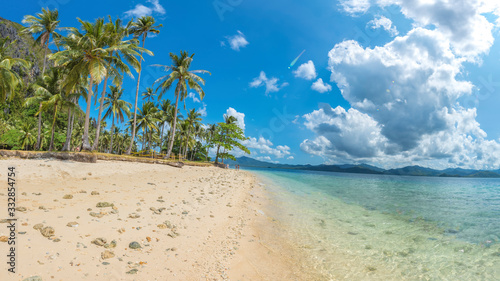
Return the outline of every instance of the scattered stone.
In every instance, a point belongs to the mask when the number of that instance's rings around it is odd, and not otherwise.
[[[78,227],[78,223],[76,222],[70,222],[66,225],[69,227]]]
[[[97,238],[92,241],[91,242],[91,243],[96,245],[99,246],[104,246],[107,242],[108,241],[104,238]]]
[[[26,212],[27,210],[27,208],[23,207],[16,207],[15,209],[20,212]]]
[[[129,245],[129,248],[132,249],[137,249],[142,248],[140,244],[139,243],[134,241],[135,242],[131,242]]]
[[[67,194],[63,196],[63,199],[72,199],[73,197],[73,195],[69,194]]]
[[[0,236],[0,242],[7,242],[8,241],[8,237],[6,236]]]
[[[105,202],[100,202],[96,204],[96,207],[101,208],[109,207],[113,207],[114,205],[113,203]]]
[[[125,273],[128,274],[137,274],[138,270],[136,269],[132,269],[127,272]]]
[[[175,247],[173,247],[169,250],[173,251],[177,251],[177,248]]]
[[[54,242],[59,242],[62,240],[58,238],[57,238],[52,241]]]
[[[183,211],[182,213],[183,215],[187,215],[189,213],[187,211]]]
[[[47,209],[43,206],[39,206],[39,209],[44,210],[45,210]]]
[[[372,272],[377,270],[375,269],[377,268],[370,266],[369,266],[368,265],[367,270]]]
[[[43,228],[43,224],[41,223],[37,224],[36,223],[33,227],[33,229],[37,230],[41,230]]]
[[[167,225],[163,224],[158,224],[157,227],[161,229],[166,229],[167,227]]]
[[[27,193],[26,192],[22,192],[22,195],[27,196]]]
[[[117,243],[114,239],[112,242],[108,244],[104,244],[104,248],[116,248],[117,244]]]
[[[42,194],[40,193],[32,193],[33,195],[40,196]]]
[[[139,214],[135,213],[131,213],[130,215],[129,213],[129,218],[136,219],[134,218],[138,218],[141,216]]]
[[[41,234],[45,237],[50,238],[48,237],[54,236],[55,231],[53,227],[48,226],[42,229],[41,230]]]
[[[99,192],[95,191],[93,191],[92,190],[91,195],[99,195]]]
[[[149,242],[151,242],[151,237],[146,237],[146,240]]]
[[[103,265],[109,265],[111,263],[107,262],[102,262]]]
[[[79,193],[86,193],[88,192],[84,190],[80,190]]]
[[[102,259],[106,259],[113,258],[115,256],[114,252],[107,250],[101,253],[101,257]]]
[[[89,215],[94,217],[101,218],[104,216],[104,215],[100,213],[90,212]]]

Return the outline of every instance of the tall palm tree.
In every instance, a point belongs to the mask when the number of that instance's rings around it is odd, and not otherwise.
[[[42,8],[42,12],[35,15],[37,16],[30,15],[26,15],[22,21],[22,23],[29,25],[21,31],[22,33],[29,34],[39,34],[35,42],[38,43],[45,49],[44,60],[43,66],[42,75],[45,73],[48,48],[51,35],[55,40],[61,36],[55,31],[65,29],[58,27],[60,22],[57,9],[53,10]]]
[[[79,81],[81,77],[90,77],[87,92],[87,103],[85,119],[84,132],[82,138],[82,150],[89,151],[92,149],[89,139],[90,113],[94,82],[99,85],[109,73],[113,73],[116,69],[113,65],[121,65],[124,70],[126,67],[125,63],[111,54],[111,49],[102,49],[102,40],[104,40],[105,32],[103,19],[98,19],[93,23],[83,21],[78,19],[82,26],[83,34],[77,28],[69,28],[70,34],[61,40],[66,46],[65,50],[56,53],[50,56],[54,61],[57,66],[61,66],[69,69],[68,78],[65,83],[65,90],[71,89]]]
[[[32,123],[28,122],[24,122],[19,126],[21,126],[19,130],[20,135],[18,140],[21,144],[21,148],[23,149],[27,149],[35,143],[36,139],[35,133],[34,130],[34,126]]]
[[[147,87],[145,92],[142,93],[143,98],[141,99],[145,100],[150,101],[154,100],[154,98],[156,95],[156,94],[152,88],[148,87]]]
[[[23,70],[27,70],[30,66],[28,62],[22,59],[14,58],[7,56],[6,52],[8,48],[10,48],[14,41],[8,44],[9,37],[4,38],[0,38],[0,103],[3,103],[8,96],[12,97],[18,85],[22,85],[23,81],[19,75],[14,69],[15,67],[19,67]]]
[[[150,149],[151,144],[150,135],[153,131],[157,131],[158,129],[157,125],[156,125],[159,120],[157,117],[158,108],[156,108],[152,102],[147,102],[142,105],[142,108],[137,116],[137,128],[142,129],[144,134],[145,142],[147,142]]]
[[[145,40],[149,33],[156,34],[160,34],[158,28],[162,27],[162,25],[155,25],[155,19],[150,16],[143,16],[133,23],[130,31],[135,35],[133,36],[137,38],[141,37],[142,43],[142,47],[143,49],[145,44]],[[137,82],[134,109],[134,119],[133,124],[131,141],[126,153],[128,156],[131,152],[132,146],[134,142],[136,131],[137,104],[138,100],[139,88],[142,69],[142,50],[141,55],[139,63],[139,70]]]
[[[205,81],[196,74],[199,73],[206,73],[210,74],[210,72],[203,70],[189,70],[194,54],[190,56],[187,51],[181,51],[180,57],[170,52],[170,57],[172,60],[172,66],[167,66],[157,65],[155,66],[163,67],[165,71],[170,71],[170,74],[159,78],[154,82],[159,84],[157,89],[161,89],[158,99],[161,99],[162,95],[171,88],[175,81],[177,81],[175,92],[176,101],[175,105],[173,125],[171,128],[171,136],[168,150],[165,158],[169,158],[172,151],[173,146],[177,120],[178,105],[179,99],[183,100],[187,95],[188,87],[198,93],[202,101],[205,95],[205,94],[200,84],[204,85]]]
[[[194,109],[193,109],[188,112],[186,119],[187,127],[187,135],[185,147],[185,156],[187,159],[187,150],[191,132],[194,131],[196,126],[199,126],[200,122],[202,119],[200,118],[201,114]]]
[[[113,153],[113,144],[115,128],[115,119],[121,123],[124,122],[124,114],[128,119],[131,113],[130,110],[131,104],[121,99],[123,93],[123,89],[114,86],[110,86],[110,91],[105,99],[105,103],[104,105],[107,109],[103,119],[110,117],[112,118],[111,137],[109,149],[109,153]]]
[[[135,38],[128,40],[124,40],[125,37],[129,35],[129,31],[132,25],[132,20],[126,26],[122,25],[122,21],[118,18],[114,23],[109,16],[109,22],[104,26],[105,34],[102,41],[103,47],[107,47],[107,50],[110,51],[110,56],[116,58],[116,62],[120,62],[119,64],[111,63],[112,71],[108,72],[104,80],[103,89],[101,96],[98,117],[98,124],[94,143],[93,150],[97,149],[100,132],[100,122],[102,114],[104,98],[107,88],[107,82],[109,77],[114,77],[113,82],[115,86],[121,85],[122,79],[121,73],[125,73],[132,77],[133,77],[127,65],[122,63],[123,59],[127,62],[137,71],[139,71],[139,61],[136,56],[139,56],[138,51],[145,52],[152,55],[151,51],[138,47],[139,41]]]

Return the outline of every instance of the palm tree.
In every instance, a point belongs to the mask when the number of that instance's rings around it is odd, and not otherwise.
[[[45,72],[48,47],[50,41],[50,37],[57,38],[61,36],[55,31],[63,29],[58,27],[60,21],[58,17],[58,10],[52,10],[42,8],[42,12],[35,15],[37,16],[28,15],[23,18],[22,23],[29,25],[21,31],[22,33],[29,34],[41,34],[37,37],[36,42],[38,43],[45,49],[44,60],[42,74],[42,76]]]
[[[142,98],[143,100],[152,101],[156,95],[156,94],[152,88],[148,87],[147,87],[145,92],[142,93],[143,98]]]
[[[46,89],[48,80],[52,80],[49,75],[45,75],[35,83],[30,86],[34,90],[34,94],[32,97],[25,99],[25,106],[30,106],[34,104],[39,104],[39,109],[37,113],[38,115],[38,126],[37,139],[35,147],[35,151],[40,149],[41,139],[42,115],[42,103],[50,98],[52,94]]]
[[[111,68],[104,80],[103,89],[100,101],[98,120],[98,124],[94,143],[93,150],[97,149],[100,132],[100,122],[102,114],[104,98],[106,91],[108,77],[114,77],[113,82],[115,86],[121,85],[122,79],[121,73],[125,73],[132,77],[133,77],[128,66],[122,62],[126,61],[138,71],[139,69],[139,60],[135,57],[139,55],[138,51],[145,52],[151,55],[153,53],[138,46],[139,41],[134,38],[130,40],[122,40],[129,35],[129,30],[132,24],[132,20],[125,26],[122,25],[122,21],[118,18],[114,23],[109,16],[109,22],[104,27],[105,31],[103,40],[102,41],[103,46],[107,46],[107,50],[110,51],[110,56],[116,59],[116,62],[110,64]]]
[[[115,124],[115,118],[120,122],[124,122],[124,113],[127,118],[131,115],[130,110],[131,104],[121,99],[123,93],[123,89],[114,86],[110,86],[110,92],[105,99],[104,107],[108,108],[103,118],[104,120],[108,117],[112,117],[111,137],[109,149],[109,153],[113,153],[113,144]]]
[[[161,89],[158,99],[161,99],[162,95],[171,88],[175,81],[177,81],[175,92],[176,101],[175,105],[173,125],[171,128],[171,136],[168,150],[165,158],[169,158],[172,151],[175,133],[179,99],[183,100],[187,95],[188,87],[191,89],[196,91],[199,95],[201,100],[203,100],[205,94],[199,83],[204,85],[205,81],[195,73],[206,73],[210,74],[210,72],[203,70],[194,70],[190,71],[189,68],[193,59],[194,54],[190,56],[187,51],[181,51],[180,57],[172,53],[169,54],[173,64],[169,66],[156,65],[164,68],[165,71],[170,71],[171,73],[156,80],[154,84],[159,83],[158,89]]]
[[[7,44],[9,37],[4,38],[0,38],[0,103],[3,103],[8,96],[12,97],[18,85],[22,85],[23,81],[19,74],[12,68],[19,67],[23,70],[29,69],[29,63],[22,59],[16,58],[11,57],[6,55],[7,48],[9,48],[16,41],[14,41],[9,44]]]
[[[200,122],[202,119],[200,118],[201,114],[194,109],[193,109],[189,111],[187,117],[186,116],[187,130],[187,135],[185,149],[185,156],[187,159],[187,151],[188,143],[190,138],[190,134],[192,129],[195,129],[196,126],[199,126]]]
[[[51,136],[49,148],[49,151],[52,151],[54,148],[54,141],[55,125],[57,114],[60,109],[71,108],[73,108],[77,106],[68,99],[64,97],[63,93],[59,92],[55,94],[48,100],[43,102],[42,101],[42,106],[41,110],[44,110],[46,108],[53,108],[53,119],[51,132]]]
[[[87,103],[85,119],[84,132],[82,138],[82,150],[90,151],[92,148],[89,139],[90,112],[94,83],[99,84],[110,73],[112,74],[117,69],[112,66],[121,65],[125,65],[121,60],[111,55],[112,49],[102,49],[102,41],[105,35],[103,19],[97,19],[94,24],[77,19],[82,24],[83,34],[77,28],[69,28],[71,34],[61,40],[66,46],[65,50],[56,53],[51,56],[57,66],[61,66],[69,69],[68,78],[65,83],[65,89],[70,90],[81,78],[90,76],[87,93]]]
[[[23,149],[27,149],[35,143],[36,139],[36,137],[34,131],[34,126],[32,123],[28,122],[23,122],[19,131],[20,135],[18,140],[21,144],[21,148]]]
[[[150,136],[151,132],[159,130],[156,124],[159,120],[157,117],[158,108],[156,108],[152,102],[147,102],[142,105],[142,108],[137,116],[137,128],[142,129],[144,134],[144,141],[148,143],[148,147],[150,147],[152,141],[146,141],[151,139]]]
[[[158,28],[162,27],[162,25],[155,25],[155,19],[150,16],[143,16],[133,23],[130,31],[135,35],[133,36],[137,38],[142,37],[142,48],[144,48],[145,40],[149,33],[159,34]],[[126,153],[128,156],[131,152],[132,146],[134,142],[136,131],[137,104],[138,100],[139,88],[142,69],[142,50],[141,55],[139,63],[139,70],[137,82],[135,101],[134,108],[134,119],[133,124],[131,141]]]

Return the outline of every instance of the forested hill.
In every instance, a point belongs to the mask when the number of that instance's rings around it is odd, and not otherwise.
[[[485,171],[481,170],[459,169],[460,168],[442,170],[438,170],[417,166],[409,166],[401,168],[388,170],[365,164],[353,165],[349,164],[343,165],[293,165],[272,163],[260,161],[249,157],[241,157],[234,161],[228,160],[224,162],[231,165],[238,164],[243,167],[254,167],[265,168],[288,169],[321,171],[334,172],[351,173],[374,174],[396,175],[413,176],[449,177],[463,177],[486,178],[500,178],[500,170]]]
[[[43,63],[44,49],[38,44],[37,44],[32,36],[28,34],[21,34],[22,25],[0,17],[0,38],[9,38],[7,42],[9,43],[14,41],[12,47],[6,50],[6,54],[14,58],[20,58],[29,62],[31,66],[29,73],[18,72],[25,81],[33,82],[41,73]]]

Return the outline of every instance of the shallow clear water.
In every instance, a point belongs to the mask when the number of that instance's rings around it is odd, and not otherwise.
[[[309,264],[314,271],[322,273],[327,279],[354,280],[500,280],[500,179],[434,178],[369,175],[261,169],[252,169],[266,187],[274,204],[268,211],[270,216],[285,227],[287,238],[309,258]]]

